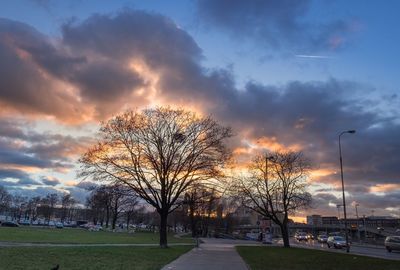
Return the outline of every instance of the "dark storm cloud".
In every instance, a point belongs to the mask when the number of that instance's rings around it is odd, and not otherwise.
[[[25,150],[27,153],[34,154],[38,158],[45,160],[57,160],[62,162],[67,161],[71,161],[71,156],[78,155],[85,150],[88,145],[92,142],[92,139],[87,137],[74,137],[70,136],[56,135],[48,134],[44,140],[40,141],[33,141],[31,146],[26,148]]]
[[[211,28],[219,28],[228,31],[237,40],[241,40],[237,37],[246,37],[255,39],[260,44],[277,49],[277,48],[291,50],[296,49],[300,51],[312,52],[340,48],[344,46],[345,40],[353,30],[351,23],[340,19],[324,23],[308,20],[307,21],[306,16],[312,4],[311,0],[299,0],[295,1],[287,0],[250,0],[246,1],[236,0],[197,0],[197,7],[200,23],[204,24]]]
[[[27,186],[40,184],[39,182],[31,178],[29,174],[21,170],[13,169],[0,169],[0,185],[5,186]],[[17,180],[17,182],[5,181],[3,180],[9,178],[10,179]]]
[[[98,186],[98,183],[93,182],[89,181],[82,181],[75,185],[76,188],[78,188],[86,190],[91,190]]]
[[[399,202],[400,194],[399,190],[388,191],[385,195],[378,195],[370,193],[364,192],[356,192],[346,197],[348,216],[355,216],[354,202],[358,203],[358,212],[360,216],[364,215],[368,216],[371,215],[371,210],[374,210],[376,215],[386,215],[389,213],[398,214],[398,212],[391,212],[386,209],[394,209],[394,211],[400,207]],[[336,197],[330,193],[323,193],[319,193],[313,194],[313,200],[311,209],[309,209],[309,212],[318,214],[327,215],[337,215],[337,209],[336,205],[342,205],[342,197],[340,196]],[[340,208],[340,211],[343,211],[343,208]]]
[[[43,177],[42,176],[41,181],[44,185],[51,186],[55,186],[61,184],[61,181],[59,179],[52,177]]]
[[[132,60],[141,61],[153,72],[161,77],[157,90],[173,92],[178,96],[184,93],[188,86],[197,85],[186,82],[195,80],[199,83],[205,83],[202,74],[202,68],[199,63],[203,56],[200,49],[190,35],[181,29],[171,20],[161,15],[131,10],[125,10],[116,16],[102,15],[95,15],[80,23],[70,23],[63,26],[62,31],[64,45],[71,50],[93,55],[105,59],[104,66],[115,63],[127,66]],[[102,95],[102,93],[111,93],[116,97],[122,97],[126,98],[127,92],[123,90],[133,85],[121,71],[118,76],[114,75],[121,86],[110,85],[110,89],[98,89],[87,83],[94,95]],[[90,82],[93,76],[84,76],[80,81]],[[102,79],[98,80],[99,76],[96,76],[95,81],[107,87],[107,83],[103,83]],[[101,78],[110,78],[105,69],[98,69],[106,75]],[[206,88],[195,87],[200,93]]]
[[[24,196],[31,197],[39,196],[41,197],[45,197],[46,195],[55,193],[61,196],[65,193],[64,192],[60,190],[50,186],[38,186],[31,189],[26,189],[22,187],[14,187],[11,189],[9,189],[12,193]]]
[[[400,144],[398,140],[400,133],[400,126],[392,116],[388,117],[366,105],[370,104],[370,100],[362,96],[376,90],[367,86],[353,82],[343,81],[332,79],[325,82],[292,82],[280,87],[259,84],[252,82],[243,89],[230,88],[226,90],[225,85],[232,85],[231,79],[227,77],[214,77],[214,85],[221,85],[222,91],[216,91],[208,96],[218,105],[207,109],[222,121],[231,125],[239,132],[245,131],[249,139],[255,139],[263,136],[278,138],[278,141],[284,145],[298,144],[318,169],[321,163],[330,169],[339,170],[338,157],[338,136],[341,131],[351,129],[357,129],[356,135],[345,135],[342,142],[346,176],[349,180],[348,186],[351,191],[358,191],[377,184],[400,182],[400,154]],[[340,174],[336,173],[318,179],[327,183],[338,182]],[[381,101],[375,100],[375,105]]]
[[[371,210],[377,209],[394,208],[399,208],[400,206],[399,201],[400,195],[400,191],[398,190],[393,190],[388,192],[384,195],[377,195],[369,193],[365,193],[353,194],[349,199],[353,200],[360,204],[364,208]]]
[[[5,142],[0,142],[0,164],[13,165],[18,165],[31,167],[46,168],[53,167],[57,164],[55,164],[49,160],[43,160],[30,155],[21,151],[21,149],[13,147],[9,147],[9,145]]]
[[[201,51],[190,35],[183,30],[179,29],[173,21],[162,15],[133,10],[124,10],[115,16],[105,15],[94,15],[90,17],[82,23],[69,23],[64,25],[62,29],[63,38],[63,42],[71,48],[83,50],[83,52],[94,51],[106,57],[122,59],[135,54],[139,57],[145,58],[148,62],[158,66],[160,63],[171,64],[172,61],[179,65],[179,60],[186,61],[189,59],[197,59]]]
[[[24,46],[42,46],[46,48],[50,46],[44,36],[31,27],[25,24],[5,19],[0,19],[0,75],[0,104],[3,108],[9,108],[21,112],[54,115],[61,118],[66,117],[67,113],[70,117],[78,116],[81,111],[78,107],[78,103],[76,99],[58,86],[56,81],[52,80],[42,73],[35,63],[31,61],[29,53],[25,50]]]
[[[4,19],[0,20],[0,55],[2,59],[0,70],[5,75],[0,78],[1,93],[0,100],[6,106],[18,111],[54,115],[59,119],[80,119],[91,106],[95,106],[97,116],[105,117],[121,107],[121,103],[128,102],[139,105],[141,101],[137,95],[133,101],[127,97],[146,84],[142,77],[130,67],[130,60],[141,60],[157,72],[166,72],[172,69],[171,76],[180,76],[180,74],[173,74],[173,70],[193,70],[197,73],[199,67],[194,63],[201,58],[201,50],[189,35],[178,27],[169,19],[163,16],[139,11],[127,10],[117,14],[117,16],[95,15],[81,23],[68,23],[63,26],[61,40],[51,40],[28,25]],[[77,87],[77,93],[61,89],[69,86]],[[47,75],[40,71],[46,71]]]
[[[50,169],[59,170],[72,168],[74,162],[73,158],[80,155],[92,141],[90,137],[78,137],[66,136],[58,134],[42,133],[35,132],[33,127],[23,121],[19,121],[14,119],[4,120],[0,120],[0,167],[5,166],[34,167],[42,169]]]

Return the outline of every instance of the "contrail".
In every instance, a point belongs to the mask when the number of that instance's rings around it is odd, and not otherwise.
[[[301,55],[294,55],[297,57],[304,58],[308,58],[323,59],[331,59],[334,57],[319,55],[303,55],[299,54]]]

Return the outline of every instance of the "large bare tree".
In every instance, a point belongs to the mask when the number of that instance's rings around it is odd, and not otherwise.
[[[232,134],[230,128],[224,127],[210,117],[201,117],[192,112],[167,108],[155,108],[139,112],[131,111],[118,115],[102,125],[98,144],[89,149],[80,160],[82,165],[81,176],[89,176],[95,179],[112,179],[114,182],[128,186],[142,198],[155,208],[160,216],[160,247],[167,247],[167,217],[179,204],[185,191],[196,183],[215,178],[221,173],[220,168],[230,155],[224,143]]]
[[[311,196],[306,189],[306,182],[311,166],[308,160],[306,160],[301,152],[275,152],[270,154],[258,155],[252,162],[249,172],[247,176],[238,177],[235,182],[234,189],[237,194],[243,201],[243,205],[253,210],[262,216],[271,220],[280,227],[284,243],[284,247],[290,247],[288,226],[289,214],[294,214],[296,210],[307,207],[311,202]]]

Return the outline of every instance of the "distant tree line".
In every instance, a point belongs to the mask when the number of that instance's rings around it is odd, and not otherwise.
[[[160,219],[157,211],[145,206],[137,196],[129,189],[116,185],[103,185],[90,188],[85,204],[81,204],[69,194],[50,193],[44,196],[27,197],[18,194],[13,195],[0,185],[0,214],[19,222],[26,220],[31,222],[41,220],[46,224],[55,219],[66,223],[79,220],[86,221],[100,225],[105,228],[116,229],[119,224],[124,224],[124,228],[128,228],[132,224],[141,224],[151,230],[159,230]],[[176,232],[180,231],[191,232],[192,236],[208,236],[212,233],[230,233],[239,222],[233,215],[232,202],[227,198],[222,197],[216,190],[198,187],[187,192],[183,196],[182,204],[171,214],[168,223],[168,230]]]
[[[60,195],[56,193],[50,193],[44,196],[39,196],[29,197],[16,194],[14,195],[8,192],[4,187],[0,186],[0,214],[9,217],[14,220],[20,221],[21,220],[29,220],[34,221],[41,219],[48,223],[54,218],[58,218],[61,222],[65,222],[75,220],[79,218],[78,214],[82,215],[82,214],[77,207],[77,201],[69,194]]]

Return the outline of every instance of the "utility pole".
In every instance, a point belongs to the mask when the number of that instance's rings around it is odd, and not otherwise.
[[[358,208],[359,204],[357,202],[355,205],[356,214],[357,222],[359,218],[358,213]]]
[[[341,204],[337,204],[336,206],[338,211],[338,220],[340,224],[340,208],[342,205]]]
[[[355,205],[356,215],[357,221],[356,225],[357,223],[357,232],[359,241],[361,242],[360,228],[359,221],[358,211],[357,207],[360,205],[357,203]]]
[[[363,215],[363,219],[364,229],[364,242],[366,242],[366,238],[367,234],[366,236],[367,231],[366,233],[366,228],[365,215]]]
[[[343,205],[344,215],[344,223],[345,227],[346,247],[346,251],[348,254],[350,250],[349,243],[347,227],[347,215],[346,210],[345,191],[344,186],[343,167],[342,155],[341,142],[341,136],[346,133],[353,134],[357,131],[354,130],[348,130],[340,133],[339,138],[339,145],[340,165],[341,172],[342,192]]]

